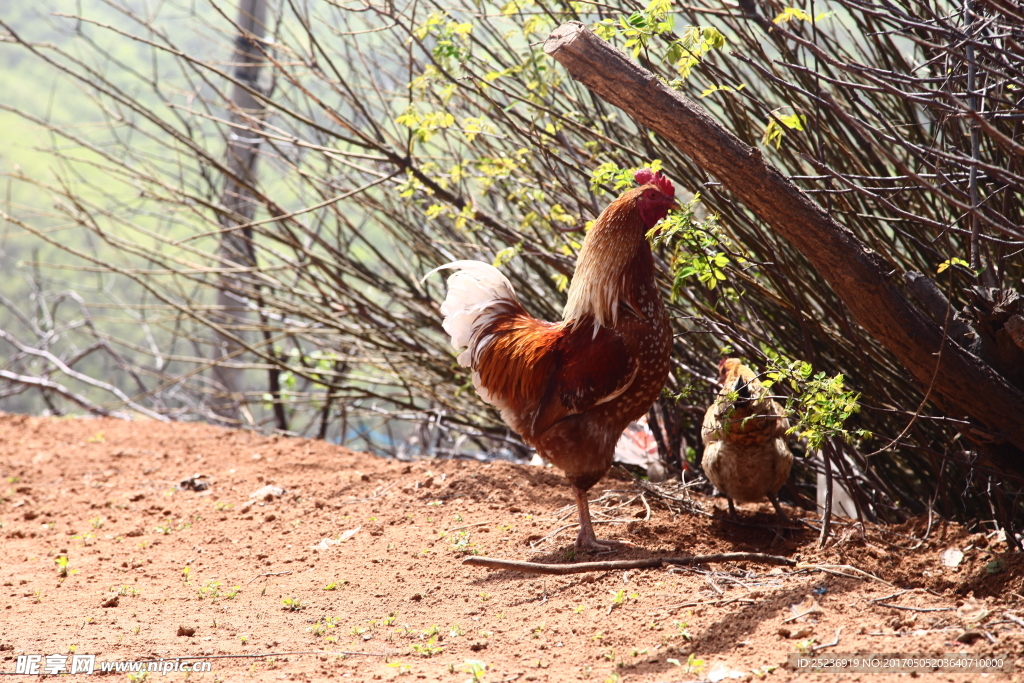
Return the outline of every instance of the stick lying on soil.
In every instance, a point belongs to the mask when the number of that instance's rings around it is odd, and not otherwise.
[[[743,561],[788,566],[796,566],[796,561],[789,558],[759,553],[721,553],[717,554],[677,557],[673,558],[653,558],[630,560],[579,563],[571,564],[546,564],[481,557],[468,557],[463,561],[464,565],[485,567],[495,569],[505,569],[529,573],[555,575],[563,575],[606,570],[657,568],[667,565],[688,565]]]

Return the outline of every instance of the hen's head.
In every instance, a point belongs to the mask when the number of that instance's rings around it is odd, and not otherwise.
[[[649,230],[654,227],[656,223],[665,217],[670,209],[678,208],[678,204],[674,198],[675,189],[672,182],[661,172],[654,172],[648,168],[644,168],[634,173],[634,178],[641,187],[642,192],[637,200],[637,207],[646,229]]]

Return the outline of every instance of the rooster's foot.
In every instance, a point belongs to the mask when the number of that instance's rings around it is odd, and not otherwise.
[[[622,541],[607,539],[599,539],[592,536],[586,539],[582,533],[578,537],[574,547],[577,552],[596,553],[610,553],[620,549],[637,547],[634,544],[627,541]]]

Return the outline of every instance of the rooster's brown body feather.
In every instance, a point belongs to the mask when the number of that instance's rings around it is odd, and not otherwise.
[[[653,258],[645,236],[652,218],[643,216],[642,200],[658,187],[649,185],[626,192],[602,213],[585,240],[571,285],[563,321],[554,324],[532,318],[515,298],[509,282],[489,265],[461,261],[450,265],[464,269],[449,278],[449,294],[442,311],[455,348],[467,347],[459,361],[473,369],[473,380],[482,398],[498,408],[506,422],[545,458],[562,470],[577,492],[577,500],[606,473],[611,464],[616,442],[627,425],[645,414],[659,394],[668,373],[672,336],[655,275]],[[596,547],[583,496],[581,504],[581,547]],[[477,295],[476,286],[493,288],[500,295],[490,300]]]

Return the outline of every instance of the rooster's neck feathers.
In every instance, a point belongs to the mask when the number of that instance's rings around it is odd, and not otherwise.
[[[596,335],[597,326],[614,328],[618,321],[623,294],[653,275],[653,261],[645,236],[645,230],[637,204],[642,188],[637,188],[626,193],[607,207],[599,217],[584,241],[570,287],[562,319],[568,324],[593,320]]]

